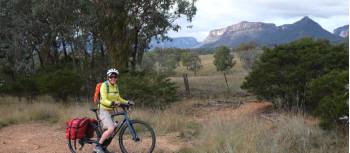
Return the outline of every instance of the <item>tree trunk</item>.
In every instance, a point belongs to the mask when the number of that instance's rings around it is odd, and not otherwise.
[[[58,47],[57,43],[55,39],[53,39],[52,42],[53,51],[54,55],[53,56],[53,60],[54,64],[58,64],[57,63],[59,59],[59,54]]]
[[[185,88],[186,92],[186,94],[189,98],[191,95],[188,79],[188,76],[185,72],[183,75]]]
[[[66,43],[63,37],[61,38],[63,49],[64,55],[64,59],[67,60],[68,54],[67,56]]]
[[[197,63],[195,62],[194,72],[194,76],[198,75],[197,74]]]
[[[32,62],[32,69],[31,67],[33,73],[35,70],[35,59],[34,58],[35,48],[32,48],[31,57],[30,55]]]
[[[229,93],[230,88],[229,90],[229,87],[227,79],[225,71],[224,74],[223,72],[224,76],[227,88],[227,89]]]
[[[72,44],[73,43],[70,43],[71,51],[72,56],[71,54],[72,57],[73,67],[74,70],[76,70],[76,66],[75,55],[75,50]]]
[[[38,49],[37,50],[35,46],[34,49],[37,53],[39,60],[41,69],[42,68],[44,68],[43,60],[41,55]]]
[[[127,49],[128,49],[125,44],[118,44],[116,45],[111,45],[109,50],[111,55],[111,66],[121,70],[122,71],[127,71],[128,67],[128,54]]]
[[[92,39],[92,44],[93,42],[92,47],[91,58],[90,65],[90,69],[93,70],[94,68],[95,63],[95,59],[94,56],[95,58],[96,43],[96,36],[97,35],[93,34]]]
[[[136,63],[138,51],[138,37],[139,29],[135,27],[136,30],[135,31],[134,38],[135,36],[134,41],[134,49],[132,55],[132,62],[131,60],[132,71],[135,71],[136,69]]]

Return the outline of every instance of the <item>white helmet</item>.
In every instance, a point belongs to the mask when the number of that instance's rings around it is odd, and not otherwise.
[[[107,76],[109,76],[114,73],[117,75],[119,75],[119,71],[116,69],[112,68],[107,71]]]

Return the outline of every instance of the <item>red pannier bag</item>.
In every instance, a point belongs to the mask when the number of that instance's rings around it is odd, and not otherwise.
[[[65,135],[66,139],[76,140],[77,139],[81,139],[85,137],[88,138],[92,138],[94,135],[94,128],[93,124],[97,125],[97,120],[93,119],[85,118],[73,118],[75,119],[71,119],[66,122],[67,128],[66,126],[66,131]]]

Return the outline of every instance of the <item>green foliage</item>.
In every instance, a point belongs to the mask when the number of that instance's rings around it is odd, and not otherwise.
[[[155,48],[155,49],[145,54],[145,56],[143,59],[143,63],[142,67],[146,72],[150,71],[154,71],[162,75],[171,75],[175,73],[175,69],[177,66],[180,60],[181,53],[185,51],[186,50],[174,48],[165,48],[167,49],[159,48]]]
[[[61,100],[66,101],[68,97],[76,96],[81,93],[81,89],[83,85],[83,80],[77,73],[67,69],[60,69],[58,70],[52,70],[48,72],[42,72],[36,75],[30,76],[32,77],[27,77],[17,78],[17,80],[13,82],[5,82],[5,85],[1,87],[1,92],[7,94],[22,97],[30,98],[34,98],[40,94],[48,94],[52,96],[57,100]]]
[[[230,69],[234,66],[235,62],[231,61],[233,60],[233,55],[230,54],[230,49],[224,46],[220,46],[222,47],[217,48],[215,52],[214,59],[214,64],[216,67],[218,72],[219,71],[226,71]]]
[[[154,74],[153,75],[141,73],[135,74],[129,74],[121,75],[119,82],[119,86],[122,97],[124,97],[132,99],[142,106],[155,107],[161,107],[169,104],[179,99],[179,97],[176,91],[177,88],[173,82],[169,79],[162,75],[158,75]]]
[[[284,45],[280,45],[273,48],[265,48],[263,53],[258,61],[254,65],[252,70],[241,87],[255,94],[260,98],[270,100],[274,103],[276,107],[281,107],[287,109],[295,108],[313,112],[317,109],[323,113],[325,108],[319,108],[319,106],[325,106],[330,107],[330,104],[332,104],[341,99],[336,95],[345,93],[343,89],[346,84],[348,84],[348,80],[343,78],[344,76],[330,71],[348,71],[348,50],[346,46],[342,44],[338,45],[334,45],[324,40],[315,40],[308,38],[304,38]],[[338,83],[331,86],[323,87],[322,83],[330,83],[336,80],[331,80],[331,76],[339,78]],[[335,106],[333,107],[345,109],[341,103],[342,106]],[[336,98],[330,102],[330,97]],[[340,114],[335,115],[331,117],[333,119]],[[339,80],[343,85],[338,84]],[[334,112],[343,112],[338,110]],[[319,77],[321,80],[317,81]]]
[[[254,42],[250,42],[246,43],[241,43],[237,49],[235,50],[241,51],[245,50],[249,50],[257,48],[257,44]]]
[[[196,75],[197,71],[202,68],[201,61],[198,54],[193,53],[190,51],[186,51],[181,54],[181,59],[182,65],[186,67],[186,69],[194,72],[194,75]]]
[[[81,89],[83,85],[83,79],[77,73],[67,69],[61,69],[47,73],[42,73],[42,74],[38,76],[37,80],[40,90],[41,94],[48,94],[52,96],[57,100],[61,100],[66,101],[69,96],[77,96],[80,92]]]
[[[339,118],[345,116],[349,116],[348,108],[348,89],[345,87],[348,86],[348,71],[331,71],[331,72],[311,81],[308,86],[308,92],[307,90],[309,107],[317,109],[314,112],[316,115],[321,117],[321,125],[326,128],[331,128],[336,126],[340,122]]]
[[[39,94],[39,88],[37,83],[33,78],[29,78],[23,77],[13,82],[7,83],[6,83],[0,88],[0,92],[5,93],[11,95],[20,97],[33,98]]]
[[[97,81],[103,76],[107,68],[116,67],[122,72],[137,71],[141,64],[143,55],[147,49],[152,38],[165,38],[169,30],[177,31],[180,27],[175,20],[185,17],[190,22],[196,12],[195,1],[185,0],[151,0],[143,3],[137,0],[78,1],[65,1],[47,0],[43,1],[33,0],[0,0],[0,7],[1,13],[0,24],[0,71],[1,93],[12,94],[18,96],[26,95],[34,96],[38,93],[52,95],[58,100],[65,100],[69,97],[78,95],[91,96],[89,92],[93,90]],[[166,56],[165,60],[160,60],[162,73],[171,74],[176,66],[179,58]],[[53,66],[65,69],[66,70],[51,70]]]

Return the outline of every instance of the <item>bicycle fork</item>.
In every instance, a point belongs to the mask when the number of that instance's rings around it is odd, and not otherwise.
[[[129,130],[132,136],[132,139],[137,142],[141,140],[140,139],[137,134],[135,129],[128,118],[127,116],[125,120]]]

